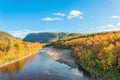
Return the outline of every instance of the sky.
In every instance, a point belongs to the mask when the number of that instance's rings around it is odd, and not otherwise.
[[[120,0],[0,0],[0,30],[7,32],[11,34],[16,37],[20,37],[24,38],[28,33],[31,33],[36,32],[34,33],[41,32],[74,32],[87,33],[91,33],[103,31],[118,30],[120,30]]]

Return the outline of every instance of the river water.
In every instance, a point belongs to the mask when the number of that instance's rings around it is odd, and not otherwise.
[[[76,68],[71,67],[63,63],[60,63],[55,61],[51,59],[49,55],[44,52],[39,52],[38,54],[31,56],[25,59],[12,64],[10,64],[4,67],[0,68],[0,80],[89,80],[87,76],[85,75],[83,71],[80,71]]]

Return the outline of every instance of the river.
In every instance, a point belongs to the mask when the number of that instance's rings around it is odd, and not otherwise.
[[[33,55],[25,59],[12,64],[10,64],[1,68],[0,69],[0,80],[89,80],[89,78],[85,75],[83,71],[79,71],[78,68],[76,68],[69,66],[66,64],[65,63],[61,63],[52,59],[48,54],[45,53],[47,52],[40,52],[35,55]]]

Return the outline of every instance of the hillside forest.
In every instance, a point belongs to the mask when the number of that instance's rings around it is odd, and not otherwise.
[[[71,49],[73,50],[73,54],[72,54],[76,59],[78,64],[82,64],[80,65],[83,66],[89,71],[94,74],[98,76],[102,76],[101,75],[112,80],[120,80],[120,75],[119,77],[120,73],[120,32],[118,31],[114,31],[110,32],[105,32],[90,34],[80,36],[76,38],[72,37],[72,39],[70,38],[65,37],[62,39],[56,42],[53,42],[52,45],[57,48],[66,48]]]
[[[21,40],[15,38],[9,34],[4,32],[0,31],[0,65],[2,65],[8,62],[21,58],[24,56],[27,56],[29,54],[34,53],[38,51],[42,48],[43,45],[37,42],[32,43],[30,42],[25,42]]]

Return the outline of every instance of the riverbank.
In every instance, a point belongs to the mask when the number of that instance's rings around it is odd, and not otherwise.
[[[64,63],[68,65],[69,66],[76,68],[78,68],[78,70],[83,72],[83,75],[88,77],[92,80],[93,78],[93,76],[81,65],[75,64],[77,63],[76,60],[72,55],[73,51],[69,49],[59,49],[51,47],[47,47],[43,49],[42,48],[41,52],[44,52],[48,54],[52,59],[61,63]],[[94,80],[96,80],[95,78]]]
[[[83,70],[87,71],[91,76],[90,80],[120,80],[120,75],[119,77],[120,73],[118,72],[113,71],[105,70],[97,66],[91,67],[85,64],[83,64],[80,62],[78,61],[80,61],[76,56],[76,62],[78,66],[78,68],[81,67],[79,68],[83,68]]]
[[[41,52],[46,52],[52,59],[61,63],[64,63],[68,65],[76,68],[77,66],[76,62],[75,64],[75,59],[71,56],[72,50],[64,49],[58,49],[51,47],[47,47],[43,49],[42,48]]]
[[[58,61],[62,63],[64,63],[70,66],[75,67],[79,67],[77,68],[81,71],[82,69],[84,71],[83,75],[84,74],[90,77],[90,80],[107,80],[111,79],[110,80],[115,80],[112,78],[110,79],[109,76],[109,75],[110,74],[106,74],[108,73],[104,71],[99,69],[98,67],[98,69],[92,68],[86,66],[86,67],[83,65],[82,65],[78,62],[77,61],[73,56],[72,58],[71,52],[72,54],[72,50],[66,49],[59,49],[51,47],[47,47],[43,49],[42,52],[46,52],[53,60]],[[108,77],[107,77],[103,75],[108,75],[108,76]]]
[[[89,75],[90,73],[90,80],[120,80],[120,77],[119,74],[120,76],[119,72],[112,71],[106,70],[103,69],[97,66],[93,67],[91,67],[85,64],[83,64],[80,62],[79,61],[79,60],[76,56],[76,62],[78,66],[78,70],[80,67],[80,69],[83,68],[83,70],[87,72]]]
[[[12,64],[19,61],[28,57],[36,54],[40,52],[41,51],[36,51],[38,52],[31,53],[24,56],[18,59],[5,62],[5,63],[0,65],[0,68],[6,66],[10,64]]]
[[[34,79],[39,80],[89,80],[89,78],[82,73],[84,73],[83,71],[79,71],[78,68],[73,68],[70,66],[69,66],[66,64],[55,61],[45,52],[40,52],[42,51],[42,49],[39,53],[22,60],[12,64],[5,66],[1,68],[0,69],[0,80],[11,80],[9,79],[14,80],[36,80]]]

